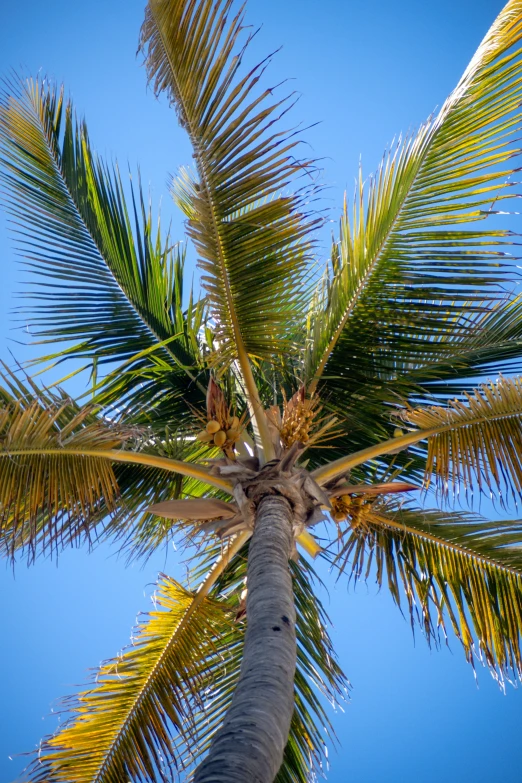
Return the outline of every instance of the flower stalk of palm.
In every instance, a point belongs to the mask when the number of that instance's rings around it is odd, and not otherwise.
[[[429,503],[463,489],[497,492],[504,503],[522,492],[522,312],[520,299],[509,293],[514,235],[493,221],[514,185],[522,92],[522,0],[508,1],[439,114],[387,152],[374,178],[359,181],[353,208],[346,205],[323,277],[315,278],[315,235],[323,220],[312,208],[318,190],[315,162],[298,157],[300,139],[284,127],[291,101],[265,81],[268,60],[247,69],[249,34],[232,0],[149,0],[140,43],[154,92],[167,95],[192,143],[195,169],[182,169],[172,182],[172,196],[186,217],[187,233],[196,249],[204,294],[199,301],[183,290],[184,253],[153,219],[138,184],[127,199],[119,171],[92,152],[85,123],[77,121],[70,102],[46,80],[6,80],[0,106],[0,143],[3,187],[22,255],[34,276],[32,325],[41,343],[65,343],[39,360],[54,363],[76,358],[92,369],[89,404],[4,367],[0,419],[1,548],[7,557],[36,556],[104,536],[117,539],[135,556],[145,556],[173,537],[184,540],[193,563],[187,586],[161,575],[154,610],[139,627],[129,650],[100,667],[94,683],[70,704],[70,720],[43,742],[29,779],[99,783],[170,780],[177,769],[202,781],[307,781],[321,762],[325,716],[320,694],[336,700],[345,688],[314,587],[310,558],[319,554],[356,578],[373,573],[419,618],[429,641],[449,622],[472,663],[478,657],[502,680],[522,673],[522,527],[516,520],[489,522],[473,513],[429,508]],[[428,489],[424,507],[413,489]],[[475,388],[477,376],[496,378]]]

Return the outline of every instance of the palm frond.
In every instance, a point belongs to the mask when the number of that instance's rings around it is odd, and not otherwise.
[[[387,371],[374,369],[367,375],[368,367],[356,366],[344,380],[325,378],[323,406],[337,418],[339,434],[327,452],[311,448],[308,453],[314,466],[336,457],[368,447],[391,436],[397,424],[390,418],[390,409],[409,400],[410,404],[432,404],[439,401],[445,403],[452,397],[462,397],[464,392],[472,392],[479,377],[497,375],[501,372],[519,374],[522,370],[522,314],[520,297],[498,303],[473,317],[469,317],[459,327],[457,318],[454,332],[445,336],[436,354],[428,343],[426,356],[420,361],[409,362],[406,356],[397,358]]]
[[[402,586],[412,620],[418,620],[428,640],[438,640],[439,630],[445,635],[448,617],[456,636],[463,644],[467,660],[473,663],[476,656],[488,666],[502,684],[505,678],[522,678],[522,528],[520,521],[491,522],[469,513],[426,510],[379,501],[358,510],[358,519],[339,529],[337,563],[355,578],[367,577],[374,572],[379,586],[386,582],[395,601],[400,607]]]
[[[16,552],[26,550],[31,560],[37,551],[44,552],[68,545],[82,535],[89,539],[104,516],[114,514],[118,508],[119,488],[111,462],[91,455],[105,453],[119,448],[135,434],[128,428],[99,417],[91,406],[80,407],[63,393],[52,393],[39,389],[29,380],[27,386],[5,368],[2,377],[0,423],[0,550],[12,557]]]
[[[310,162],[295,159],[297,140],[277,124],[292,103],[289,99],[273,100],[273,88],[259,87],[269,58],[248,71],[241,68],[252,35],[243,37],[243,7],[235,10],[233,0],[176,0],[169,2],[150,0],[141,36],[148,74],[156,93],[165,92],[176,108],[181,125],[186,129],[193,146],[196,174],[183,170],[175,183],[176,199],[188,218],[188,231],[197,246],[205,289],[215,317],[220,359],[241,359],[242,350],[255,357],[280,355],[302,296],[302,278],[306,269],[305,238],[314,224],[303,212],[309,193],[309,187],[282,195],[292,183],[310,172]]]
[[[389,378],[387,385],[397,388],[401,397],[432,402],[473,391],[478,377],[495,376],[501,373],[518,374],[522,371],[522,297],[509,297],[473,316],[467,313],[464,320],[456,319],[454,332],[445,336],[439,352],[431,355],[430,347],[421,362],[413,363],[407,361],[405,357],[397,363],[394,377]]]
[[[234,10],[234,0],[173,0],[149,0],[142,32],[142,42],[149,78],[157,94],[166,92],[191,140],[196,167],[195,175],[185,168],[175,180],[175,200],[187,216],[188,233],[196,245],[204,286],[215,323],[215,363],[220,369],[236,361],[256,427],[256,438],[266,460],[273,458],[273,448],[249,357],[280,358],[291,349],[296,314],[301,312],[308,293],[303,283],[308,271],[309,233],[320,221],[306,213],[314,190],[311,161],[295,159],[297,139],[278,122],[290,107],[291,99],[273,100],[274,86],[264,89],[259,86],[269,59],[243,71],[242,63],[252,36],[243,37],[243,9]]]
[[[237,648],[239,633],[233,622],[230,607],[225,603],[206,598],[200,600],[173,580],[162,575],[155,593],[156,611],[151,612],[138,627],[131,646],[118,657],[102,664],[91,687],[77,696],[69,706],[72,716],[68,723],[53,736],[44,741],[31,770],[31,780],[49,783],[73,780],[77,783],[120,783],[124,780],[147,783],[171,780],[178,761],[173,755],[172,735],[180,735],[190,745],[195,732],[194,709],[204,696],[200,696],[202,685],[211,676],[220,676],[224,658]]]
[[[477,51],[463,77],[436,117],[424,124],[417,133],[400,140],[385,156],[377,173],[366,186],[360,174],[352,215],[345,204],[339,245],[334,247],[331,268],[318,290],[309,317],[309,336],[305,363],[309,380],[323,376],[326,391],[341,398],[351,386],[366,387],[366,396],[375,388],[385,386],[405,368],[415,372],[422,380],[422,368],[447,355],[454,333],[461,335],[504,294],[503,287],[516,272],[510,250],[514,236],[500,224],[482,228],[477,224],[506,209],[502,203],[512,197],[515,169],[511,159],[520,153],[517,137],[521,119],[522,63],[518,46],[522,35],[521,0],[512,0],[504,8]]]
[[[516,497],[522,490],[522,382],[520,378],[507,379],[502,377],[496,383],[482,384],[471,394],[465,393],[465,402],[453,399],[445,406],[407,408],[400,412],[401,419],[416,429],[333,461],[315,469],[311,474],[320,484],[324,484],[356,467],[390,454],[413,448],[413,455],[422,441],[427,441],[427,457],[425,463],[425,480],[429,485],[431,474],[435,475],[439,487],[446,494],[451,486],[455,492],[460,483],[468,489],[488,487],[490,491],[497,490],[502,498],[504,490]]]
[[[45,739],[30,769],[30,780],[50,783],[75,779],[78,783],[106,783],[127,779],[133,781],[170,781],[175,771],[189,773],[205,751],[230,701],[240,670],[245,626],[243,622],[233,622],[245,573],[245,548],[229,562],[207,598],[208,578],[196,593],[190,592],[166,576],[162,576],[154,596],[157,611],[151,612],[138,628],[131,647],[114,659],[101,665],[92,687],[65,703],[70,715],[64,726],[53,736]],[[314,768],[321,764],[324,747],[323,726],[330,724],[313,685],[332,701],[344,695],[347,683],[337,664],[325,625],[327,616],[314,595],[305,568],[294,566],[294,582],[298,621],[299,658],[296,679],[296,707],[290,736],[278,782],[307,783]]]
[[[194,340],[201,323],[201,306],[191,306],[190,320],[182,309],[184,252],[162,233],[159,222],[154,228],[151,207],[147,206],[139,183],[137,190],[131,185],[132,205],[128,208],[118,168],[103,163],[92,151],[85,122],[76,121],[72,104],[47,80],[13,79],[6,83],[0,97],[0,159],[6,206],[11,218],[24,264],[39,287],[30,294],[37,312],[28,319],[37,342],[73,341],[73,345],[42,359],[47,360],[86,357],[95,365],[133,360],[127,368],[137,374],[147,368],[155,356],[168,363],[172,371],[183,369],[191,374],[199,359]]]
[[[102,416],[95,405],[81,406],[56,387],[51,390],[39,387],[31,378],[13,374],[4,364],[0,388],[0,552],[9,556],[24,555],[31,561],[39,554],[53,554],[67,546],[94,543],[109,537],[118,539],[131,556],[147,556],[159,546],[168,542],[176,532],[176,526],[147,512],[147,507],[154,503],[178,497],[199,497],[216,489],[223,495],[232,491],[232,485],[211,475],[201,463],[210,453],[186,433],[181,437],[173,437],[169,431],[154,432]]]
[[[461,482],[466,488],[478,487],[481,491],[485,485],[491,492],[495,489],[502,494],[504,490],[516,497],[522,493],[522,382],[520,378],[507,379],[501,377],[497,383],[482,384],[471,394],[465,393],[466,402],[452,400],[445,406],[420,407],[404,411],[401,417],[409,424],[431,433],[427,441],[426,482],[434,475],[440,488],[446,493],[452,487],[455,492]]]

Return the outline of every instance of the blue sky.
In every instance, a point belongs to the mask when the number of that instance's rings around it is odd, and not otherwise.
[[[305,134],[314,155],[324,159],[325,203],[334,219],[340,208],[345,187],[351,191],[360,155],[367,174],[375,168],[384,149],[396,134],[416,125],[445,100],[501,6],[501,0],[440,0],[434,4],[415,0],[322,0],[321,4],[310,0],[250,0],[248,18],[254,26],[263,25],[256,44],[260,54],[283,46],[271,69],[273,83],[292,77],[291,87],[302,94],[293,117],[305,125],[320,122]],[[331,752],[330,781],[421,783],[469,781],[514,783],[522,778],[522,746],[520,742],[522,692],[509,688],[504,697],[486,671],[479,671],[479,689],[456,641],[451,641],[451,650],[430,651],[419,636],[414,644],[409,626],[386,595],[370,583],[354,589],[333,581],[325,597],[341,662],[354,687],[351,702],[333,720],[342,748]],[[178,577],[181,573],[174,550],[130,567],[108,547],[90,554],[80,549],[63,553],[57,563],[44,561],[29,569],[22,564],[0,570],[0,613],[3,631],[0,659],[3,673],[3,728],[0,734],[0,782],[13,780],[26,762],[15,755],[34,748],[41,735],[53,729],[55,720],[48,716],[56,698],[71,691],[99,661],[116,653],[127,641],[137,613],[148,608],[148,596],[159,569]],[[24,1],[3,10],[0,37],[0,74],[19,67],[30,75],[40,71],[65,83],[80,114],[86,114],[94,147],[101,153],[134,167],[139,163],[155,204],[160,202],[181,237],[181,224],[170,205],[165,185],[168,173],[190,160],[190,150],[173,114],[147,91],[144,72],[135,56],[143,0],[92,0],[88,3]],[[31,355],[13,340],[24,339],[8,315],[21,278],[4,218],[0,218],[2,357]]]

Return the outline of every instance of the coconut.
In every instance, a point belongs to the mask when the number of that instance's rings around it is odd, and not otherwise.
[[[213,439],[213,435],[206,430],[203,430],[197,433],[197,440],[204,443],[209,442]]]
[[[213,435],[219,431],[220,429],[220,425],[217,421],[213,420],[211,420],[207,423],[206,428],[207,432]]]
[[[226,441],[227,437],[225,432],[221,430],[220,430],[215,433],[213,438],[214,442],[215,445],[219,447],[223,446]]]

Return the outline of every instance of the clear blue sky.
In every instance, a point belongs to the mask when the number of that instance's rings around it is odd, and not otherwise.
[[[257,45],[261,53],[284,46],[271,71],[274,84],[288,76],[303,96],[293,116],[306,124],[322,122],[306,134],[315,155],[324,159],[327,205],[337,213],[345,186],[351,191],[360,153],[366,173],[374,169],[386,144],[398,133],[418,124],[440,103],[455,84],[488,27],[502,7],[502,0],[394,0],[249,0],[249,17],[253,25],[264,24]],[[479,689],[456,641],[449,650],[429,651],[420,636],[414,645],[409,627],[385,592],[378,594],[372,582],[353,591],[340,581],[325,597],[341,662],[353,684],[352,701],[333,719],[342,750],[331,753],[330,783],[353,781],[360,783],[462,783],[519,783],[522,779],[522,692],[510,688],[504,697],[486,671],[479,671]],[[160,569],[179,577],[175,551],[129,568],[106,547],[91,554],[77,550],[64,553],[57,564],[44,561],[29,569],[22,564],[0,570],[0,612],[3,636],[0,659],[3,675],[0,783],[13,780],[26,762],[7,757],[34,748],[41,735],[54,729],[54,718],[48,717],[54,700],[84,680],[86,671],[125,645],[138,611],[147,609],[151,585]],[[167,174],[190,159],[190,151],[173,115],[146,90],[144,73],[134,56],[144,0],[92,0],[84,2],[26,0],[3,7],[0,37],[0,73],[22,66],[27,73],[43,72],[65,83],[79,110],[88,120],[92,143],[102,154],[139,166],[156,202],[163,198],[166,213],[171,211],[165,186]],[[8,359],[8,348],[24,356],[28,355],[9,339],[20,339],[7,316],[20,278],[4,219],[0,218],[2,344],[0,355]]]

